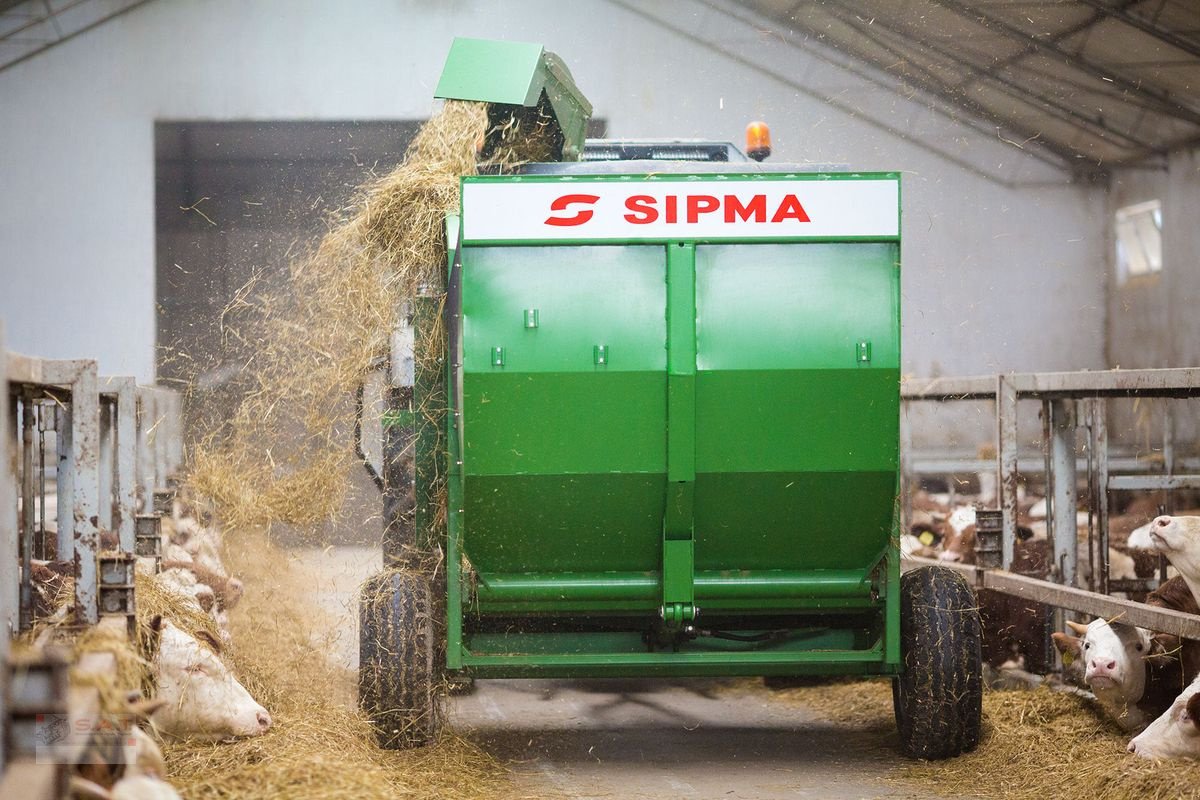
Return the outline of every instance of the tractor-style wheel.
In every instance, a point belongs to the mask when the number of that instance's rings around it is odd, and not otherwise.
[[[386,572],[368,579],[361,588],[359,603],[360,629],[359,706],[370,716],[381,748],[404,749],[425,745],[436,737],[440,721],[438,688],[440,675],[435,662],[437,628],[435,624],[430,582],[420,575],[398,572]]]
[[[962,576],[946,567],[922,567],[903,574],[900,585],[902,672],[893,682],[894,709],[903,752],[910,757],[933,760],[949,758],[974,749],[979,742],[982,716],[981,627],[974,593]]]

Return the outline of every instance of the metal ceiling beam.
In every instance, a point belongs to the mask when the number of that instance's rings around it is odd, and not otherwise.
[[[1039,50],[1037,42],[1042,41],[1013,26],[1008,26],[1009,30],[1005,31],[1005,36],[1025,45],[1020,51],[987,66],[973,65],[971,73],[962,79],[958,88],[965,89],[978,78],[987,75],[997,73],[1023,60]],[[1093,13],[1089,18],[1054,34],[1043,41],[1055,46],[1065,39],[1089,29],[1105,17],[1099,13]],[[1124,0],[1127,4],[1136,0]],[[1010,31],[1015,31],[1017,35],[1013,35]],[[978,23],[979,19],[973,20]]]
[[[913,85],[952,108],[957,107],[966,111],[969,116],[961,116],[934,105],[933,109],[943,116],[989,138],[999,136],[999,128],[1005,127],[1024,140],[1034,140],[1038,149],[1026,149],[1020,144],[1015,144],[1000,138],[1023,152],[1052,167],[1069,172],[1074,170],[1078,159],[1076,153],[1064,147],[1055,147],[1046,140],[1038,138],[1038,132],[1012,124],[998,115],[980,107],[973,109],[965,107],[972,101],[944,95],[939,90],[891,73],[886,67],[868,55],[850,51],[845,43],[828,36],[825,32],[799,22],[795,15],[804,6],[819,5],[824,13],[848,22],[820,0],[799,0],[784,13],[784,19],[778,21],[794,26],[806,35],[829,41],[832,48],[845,50],[853,59],[869,64],[886,73],[895,80]],[[896,86],[875,79],[863,73],[854,71],[858,75],[880,87],[894,91]],[[937,81],[936,76],[930,75],[930,81]],[[881,47],[888,47],[880,42]]]
[[[1177,150],[1189,150],[1200,147],[1200,133],[1192,133],[1185,136],[1176,138],[1165,143],[1156,149],[1144,151],[1120,163],[1120,166],[1125,167],[1144,165],[1156,158],[1163,158],[1170,153]],[[1166,166],[1165,160],[1162,165],[1154,165],[1162,168]]]
[[[1195,58],[1200,58],[1200,43],[1185,39],[1173,32],[1160,27],[1153,22],[1130,13],[1127,9],[1129,4],[1123,3],[1116,7],[1112,6],[1101,0],[1078,0],[1076,1],[1101,12],[1108,17],[1115,19],[1148,34],[1161,41],[1186,53]]]
[[[684,29],[675,21],[655,16],[638,0],[608,0],[614,5],[668,30],[681,37],[719,53],[730,60],[779,82],[798,92],[938,157],[966,171],[1003,186],[1017,185],[1003,177],[989,172],[973,162],[941,149],[918,137],[913,136],[882,121],[863,114],[852,105],[837,97],[823,93],[781,71],[772,69],[760,60],[725,47],[717,42]],[[895,91],[896,87],[871,76],[797,45],[781,33],[780,37],[783,42],[887,90]],[[1026,149],[1023,153],[1064,173],[1070,173],[1070,168],[1060,160],[1038,151]],[[742,16],[710,0],[700,0],[705,7],[745,24],[754,25],[754,20]],[[963,125],[967,122],[935,106],[932,110]],[[994,130],[987,133],[994,136]]]
[[[1142,150],[1154,147],[1152,143],[1137,138],[1131,134],[1114,129],[1105,123],[1044,95],[1031,91],[1027,85],[1022,85],[996,74],[987,74],[985,80],[1002,93],[1060,121],[1099,137],[1111,137],[1121,140],[1128,146]],[[919,41],[889,25],[888,21],[875,17],[870,25],[858,26],[834,9],[825,10],[854,28],[857,33],[897,58],[908,60],[905,51],[883,41],[871,31],[879,29],[889,32],[900,39],[904,47],[921,49],[960,64],[964,63],[959,55],[925,41]],[[927,75],[926,80],[933,85],[919,87],[947,102],[964,106],[969,111],[1003,123],[1015,131],[1020,127],[1008,120],[1001,114],[967,97],[954,86],[942,80],[918,64],[912,64]],[[1048,148],[1061,157],[1069,159],[1080,154],[1068,145],[1056,145]],[[858,57],[871,60],[869,53],[855,53]],[[849,8],[849,0],[843,0],[842,8]],[[1045,146],[1049,141],[1039,138],[1039,143]],[[1020,134],[1027,138],[1032,131]]]
[[[1098,79],[1110,82],[1130,92],[1154,100],[1166,114],[1200,125],[1200,112],[1173,99],[1167,92],[1147,86],[1143,80],[1130,78],[1082,56],[1068,52],[1054,43],[1033,37],[1008,23],[977,8],[970,7],[957,0],[930,0],[936,4],[954,12],[965,18],[1003,32],[1011,38],[1027,42],[1030,47],[1061,59],[1070,66],[1092,75]]]
[[[1176,118],[1172,114],[1162,109],[1160,104],[1146,98],[1123,93],[1107,82],[1098,82],[1092,81],[1087,83],[1058,74],[1048,75],[1037,67],[1024,63],[1016,63],[1009,69],[1028,74],[1033,79],[1050,79],[1063,87],[1074,89],[1079,92],[1152,112],[1161,116]]]
[[[0,39],[0,43],[7,41],[28,30],[44,24],[48,24],[54,27],[56,36],[61,38],[62,34],[56,19],[57,15],[74,9],[90,0],[74,0],[70,3],[56,9],[52,8],[46,3],[42,4],[44,9],[41,15],[30,14],[26,22],[15,28],[6,31]]]
[[[109,13],[95,20],[80,28],[61,35],[56,39],[47,41],[40,46],[10,61],[0,63],[0,72],[16,66],[56,46],[67,42],[135,9],[147,4],[154,0],[136,0],[130,4]],[[39,21],[49,21],[54,25],[54,14]]]

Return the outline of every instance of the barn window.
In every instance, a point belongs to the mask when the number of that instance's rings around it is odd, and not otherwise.
[[[1161,202],[1157,199],[1120,208],[1115,215],[1116,241],[1116,260],[1118,283],[1123,284],[1133,277],[1159,272],[1162,267],[1162,252],[1161,239],[1162,217]]]

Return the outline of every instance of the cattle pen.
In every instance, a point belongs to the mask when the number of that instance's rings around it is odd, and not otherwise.
[[[136,638],[137,599],[133,571],[135,559],[146,559],[149,571],[157,571],[160,513],[139,514],[138,492],[168,500],[183,457],[179,394],[172,389],[137,385],[133,378],[98,376],[96,361],[43,359],[7,351],[0,337],[0,500],[5,510],[0,516],[0,656],[3,660],[0,753],[0,796],[36,799],[66,797],[72,772],[104,735],[103,693],[118,677],[120,657]],[[37,591],[32,564],[49,556],[70,565],[69,596],[63,601],[63,623],[77,637],[110,641],[111,647],[81,650],[75,655],[52,642],[43,620],[35,626],[34,611]]]
[[[1001,516],[999,571],[950,563],[970,576],[974,585],[1093,617],[1121,618],[1133,624],[1187,638],[1200,638],[1200,620],[1193,615],[1109,596],[1109,591],[1152,590],[1165,578],[1165,558],[1158,577],[1122,580],[1116,586],[1109,579],[1109,504],[1111,491],[1164,490],[1168,502],[1159,511],[1169,511],[1170,498],[1175,490],[1200,489],[1200,474],[1177,474],[1176,469],[1200,469],[1200,458],[1176,458],[1171,410],[1164,414],[1160,460],[1124,458],[1117,464],[1110,454],[1107,400],[1153,398],[1184,399],[1200,397],[1200,369],[1148,369],[1016,374],[904,381],[901,387],[902,420],[915,404],[989,401],[994,408],[995,462],[919,458],[902,428],[902,503],[906,525],[913,520],[912,497],[922,474],[966,473],[992,468],[997,476],[997,499]],[[1005,572],[1013,562],[1018,516],[1018,481],[1022,472],[1044,474],[1047,487],[1047,533],[1053,555],[1049,581]],[[1021,461],[1018,433],[1018,402],[1038,400],[1043,428],[1043,459]],[[1088,572],[1089,591],[1076,588],[1078,550],[1076,546],[1079,470],[1082,464],[1087,492],[1087,552],[1098,568]],[[1081,459],[1075,442],[1082,428],[1085,454]],[[918,556],[910,564],[925,563]]]
[[[0,454],[17,469],[0,484],[0,499],[31,513],[0,518],[6,572],[3,612],[15,632],[29,629],[33,588],[19,566],[37,555],[70,553],[77,572],[71,585],[70,614],[80,623],[125,638],[132,630],[137,598],[120,554],[159,563],[162,557],[160,531],[164,515],[170,516],[178,476],[184,470],[179,395],[171,390],[137,385],[132,379],[97,376],[94,362],[83,360],[54,361],[5,352],[0,379],[6,389],[3,447],[16,449]],[[7,657],[4,717],[5,768],[0,788],[32,798],[64,796],[70,774],[90,743],[76,740],[52,764],[37,755],[45,730],[35,720],[58,714],[96,728],[103,717],[100,691],[89,686],[118,671],[117,658],[112,652],[87,652],[77,664],[69,687],[66,655],[51,648],[41,652],[23,650]],[[999,394],[988,387],[1013,383],[1018,399],[1078,401],[1085,407],[1087,458],[1081,459],[1089,486],[1177,489],[1193,487],[1195,476],[1174,474],[1171,460],[1148,468],[1132,459],[1121,461],[1122,474],[1100,479],[1106,472],[1103,429],[1096,425],[1107,397],[1155,396],[1192,397],[1200,393],[1195,370],[1171,370],[1112,375],[1089,373],[1067,376],[1010,376],[903,386],[904,404],[935,401],[994,399]],[[1200,639],[1200,617],[1050,580],[1042,580],[997,569],[910,557],[902,561],[902,569],[938,564],[959,570],[976,589],[987,589],[1092,617],[1104,617],[1187,638]],[[1023,466],[1033,473],[1046,463],[1018,459],[1002,437],[1014,443],[1012,418],[999,418],[996,471],[1010,478],[998,481],[1001,508],[1006,487],[1016,487],[1011,471]],[[978,463],[913,462],[911,445],[902,450],[907,489],[924,473],[977,471]],[[1051,477],[1051,485],[1076,484],[1076,454],[1067,447],[1059,460],[1049,459],[1050,472],[1064,469],[1069,477]],[[1067,499],[1057,510],[1072,520],[1076,514]],[[89,561],[96,566],[91,579],[81,565]],[[1056,531],[1052,506],[1047,528]],[[1099,542],[1105,525],[1094,523]],[[1134,479],[1125,475],[1136,468],[1143,472]],[[151,513],[140,513],[148,496]],[[102,547],[101,531],[111,532]]]
[[[1200,0],[602,0],[509,2],[0,0],[0,494],[0,800],[785,800],[1200,799],[1200,282]]]

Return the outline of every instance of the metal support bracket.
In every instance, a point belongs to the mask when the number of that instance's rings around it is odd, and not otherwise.
[[[135,546],[137,503],[136,461],[137,453],[137,381],[131,377],[100,377],[99,381],[101,408],[101,465],[100,518],[102,528],[118,532],[120,548],[123,552],[133,552]]]
[[[64,389],[70,394],[64,422],[58,429],[59,466],[58,471],[58,559],[73,561],[75,585],[74,619],[81,624],[94,624],[98,619],[96,593],[96,554],[99,543],[99,482],[98,478],[99,446],[99,397],[96,362],[89,360],[49,360],[32,358],[9,352],[7,356],[8,381],[12,392],[12,383]]]
[[[677,629],[695,618],[694,509],[696,435],[696,321],[695,246],[689,243],[667,246],[667,488],[663,521],[662,618],[669,629]]]
[[[1049,450],[1051,466],[1050,474],[1052,481],[1052,524],[1051,537],[1054,555],[1054,572],[1059,583],[1072,586],[1076,584],[1077,536],[1076,521],[1077,515],[1075,434],[1076,436],[1075,401],[1066,399],[1047,400],[1050,433]]]
[[[115,616],[124,618],[127,635],[134,637],[137,631],[136,617],[135,574],[137,557],[131,553],[110,553],[98,555],[99,590],[98,595],[99,611],[102,616]]]
[[[154,574],[161,572],[162,550],[161,516],[156,514],[138,514],[136,518],[135,554],[139,559],[144,558],[152,560]]]
[[[48,719],[61,718],[65,726],[67,712],[69,663],[61,652],[53,650],[17,657],[12,655],[5,664],[7,717],[2,721],[5,740],[5,751],[9,760],[35,760],[38,755],[38,747],[44,737],[42,730]]]

